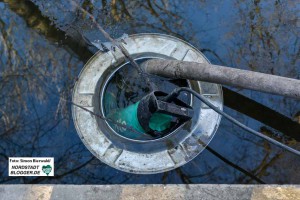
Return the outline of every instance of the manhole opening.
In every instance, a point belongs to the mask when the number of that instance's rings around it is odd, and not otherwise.
[[[103,96],[100,100],[103,106],[102,109],[105,117],[116,120],[119,123],[127,125],[125,121],[120,120],[115,115],[126,115],[127,118],[134,118],[134,112],[141,98],[150,93],[150,89],[146,82],[142,80],[136,69],[131,64],[127,62],[116,69],[107,80],[104,91]],[[154,138],[146,134],[138,134],[118,125],[108,122],[109,126],[113,131],[116,134],[127,139],[143,141],[160,139],[167,136],[178,128],[179,124],[175,123],[176,120],[174,116],[171,123],[168,119],[169,116],[162,115],[158,120],[153,119],[153,124],[149,123],[150,127],[155,123],[156,128],[163,130],[165,134],[161,137]],[[150,76],[152,81],[159,91],[169,93],[177,87],[189,87],[189,83],[187,80],[179,79],[173,80],[160,77]],[[191,96],[184,93],[179,96],[179,99],[187,104],[191,105]],[[140,64],[155,57],[144,57],[135,59],[139,65]],[[140,132],[145,132],[136,125],[134,129]]]
[[[188,121],[164,137],[152,139],[153,138],[133,138],[121,135],[108,121],[90,115],[76,107],[72,107],[77,131],[83,141],[93,154],[102,161],[115,168],[128,172],[145,174],[149,174],[167,171],[183,165],[191,160],[201,152],[214,136],[220,121],[220,116],[215,112],[188,94],[181,93],[180,100],[193,107],[193,115],[192,119]],[[98,52],[87,64],[83,70],[75,87],[73,95],[74,102],[80,102],[84,103],[86,108],[92,110],[102,116],[108,117],[108,115],[118,109],[123,109],[139,101],[150,92],[144,80],[142,80],[136,70],[127,63],[125,63],[125,57],[117,53],[113,56],[110,52],[106,53]],[[154,34],[131,35],[126,41],[128,50],[135,59],[140,63],[149,59],[155,58],[166,59],[178,59],[186,61],[208,62],[204,56],[189,44],[176,38],[169,36]],[[218,108],[222,109],[222,91],[220,86],[215,84],[190,80],[176,80],[176,81],[160,78],[157,79],[153,78],[153,83],[159,87],[157,88],[165,93],[169,93],[176,87],[188,87],[197,92],[203,95]]]

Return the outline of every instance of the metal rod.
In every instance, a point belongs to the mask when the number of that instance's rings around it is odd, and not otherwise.
[[[200,63],[172,60],[152,59],[147,61],[143,64],[147,73],[148,73],[165,77],[175,78],[179,78],[203,81],[210,82],[232,86],[264,92],[285,96],[297,99],[300,99],[300,80],[294,79],[278,76],[262,73],[243,70],[222,66],[205,63]]]

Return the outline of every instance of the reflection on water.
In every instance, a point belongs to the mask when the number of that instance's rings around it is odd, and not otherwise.
[[[259,182],[274,183],[300,183],[299,158],[245,132],[223,119],[218,131],[209,148],[187,165],[167,173],[146,176],[129,174],[115,170],[95,159],[79,139],[73,125],[69,106],[59,102],[60,96],[67,98],[79,72],[88,58],[93,54],[78,32],[90,39],[103,39],[99,32],[90,24],[88,19],[62,0],[29,2],[20,0],[1,0],[0,5],[0,106],[0,183],[72,183],[76,184],[93,183],[111,184],[116,183],[255,183]],[[131,34],[141,32],[156,32],[174,35],[188,41],[203,51],[212,63],[291,77],[300,79],[300,50],[299,46],[300,8],[296,1],[267,0],[263,1],[214,0],[188,1],[155,0],[151,1],[101,0],[84,0],[79,2],[83,7],[93,13],[97,20],[115,37],[121,36],[124,32]],[[225,95],[225,111],[240,121],[255,129],[284,141],[299,150],[299,141],[286,136],[299,134],[299,119],[300,103],[292,99],[245,90],[231,89]],[[7,177],[7,158],[15,156],[55,156],[56,176],[52,178],[40,177]],[[240,98],[237,92],[257,102],[252,102],[247,98]],[[54,29],[56,23],[61,30]],[[272,123],[273,115],[277,123]],[[239,111],[252,117],[251,118],[238,112]],[[71,36],[65,37],[64,32]]]

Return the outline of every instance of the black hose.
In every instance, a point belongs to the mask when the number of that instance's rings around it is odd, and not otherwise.
[[[241,123],[215,106],[211,103],[202,95],[189,88],[183,87],[179,88],[177,88],[165,98],[167,100],[179,95],[180,92],[185,91],[186,91],[192,94],[212,109],[219,114],[223,116],[230,121],[243,129],[251,133],[268,141],[271,143],[284,149],[299,156],[300,156],[300,151],[294,149],[271,138],[263,134],[252,129]]]

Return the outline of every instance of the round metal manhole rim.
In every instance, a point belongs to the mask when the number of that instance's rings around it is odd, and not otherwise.
[[[120,149],[114,146],[114,142],[109,140],[102,131],[96,122],[96,117],[78,107],[72,106],[72,113],[76,129],[78,134],[85,145],[98,159],[112,167],[123,171],[140,174],[148,174],[159,173],[177,168],[185,164],[197,156],[204,148],[197,140],[199,135],[206,135],[204,143],[208,144],[213,137],[220,123],[221,116],[203,105],[203,110],[200,117],[207,119],[205,123],[204,119],[192,130],[190,135],[179,145],[174,148],[161,152],[147,154],[143,154]],[[209,62],[204,55],[191,45],[186,42],[171,36],[159,34],[139,34],[132,35],[125,39],[126,44],[124,45],[131,55],[135,55],[147,52],[165,55],[180,60],[199,62]],[[73,92],[73,102],[93,111],[95,110],[93,100],[98,82],[105,70],[121,61],[125,61],[124,57],[118,50],[113,54],[110,52],[105,53],[99,52],[92,57],[83,68],[75,85]],[[202,93],[215,105],[221,109],[223,108],[223,97],[221,87],[216,84],[198,82]],[[201,132],[197,136],[196,131]]]

